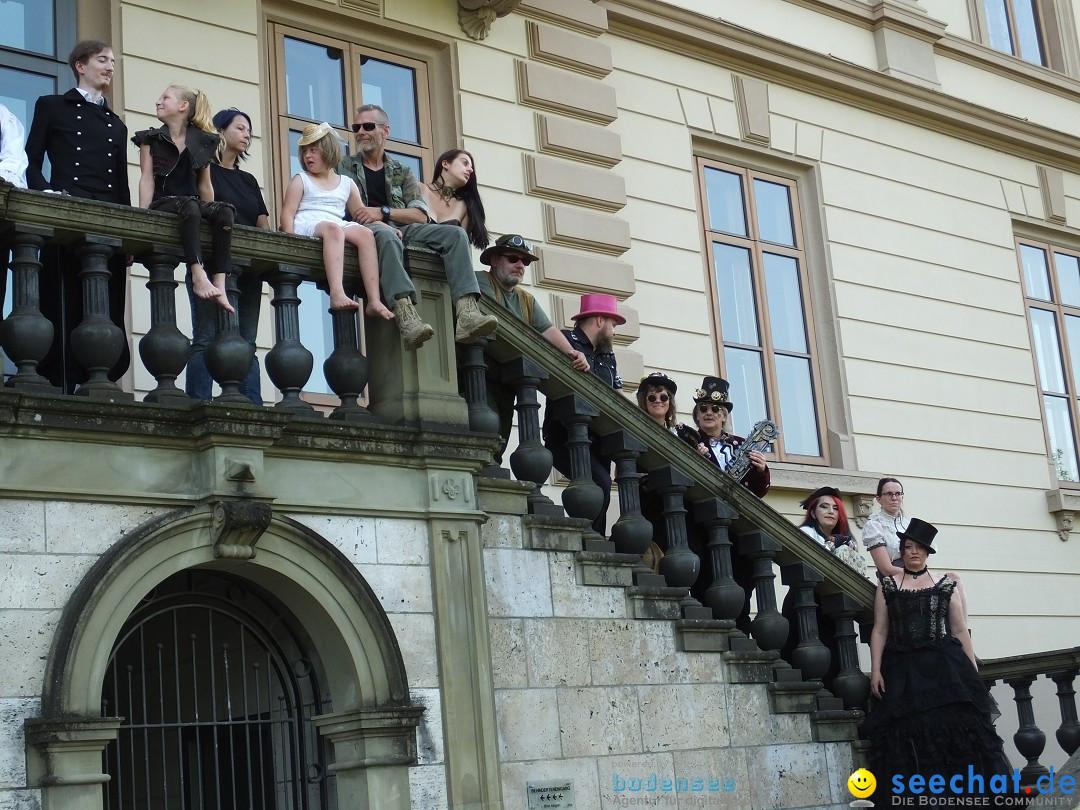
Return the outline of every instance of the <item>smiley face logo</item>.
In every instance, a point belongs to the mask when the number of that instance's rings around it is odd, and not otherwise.
[[[870,796],[876,790],[876,778],[870,771],[864,768],[861,768],[851,774],[847,782],[850,793],[855,797],[861,799]]]

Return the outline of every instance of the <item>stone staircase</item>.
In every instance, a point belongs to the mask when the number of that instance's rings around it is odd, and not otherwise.
[[[845,781],[863,761],[864,750],[855,737],[861,714],[781,660],[778,652],[762,650],[729,622],[700,617],[685,609],[686,589],[669,587],[633,555],[582,550],[583,519],[527,515],[528,483],[483,479],[478,483],[479,505],[490,517],[482,531],[504,806],[517,807],[529,781],[573,780],[577,808],[643,806],[779,808],[846,807],[851,800]]]

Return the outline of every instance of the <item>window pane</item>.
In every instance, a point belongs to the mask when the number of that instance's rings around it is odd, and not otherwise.
[[[56,56],[55,47],[54,0],[0,0],[0,46],[8,47],[50,56]]]
[[[1078,469],[1072,422],[1066,399],[1061,397],[1044,396],[1044,412],[1050,443],[1052,458],[1059,480],[1078,481]]]
[[[1026,292],[1028,297],[1046,301],[1052,301],[1047,264],[1046,252],[1042,249],[1027,245],[1020,245],[1020,253]]]
[[[1066,393],[1059,339],[1056,327],[1054,314],[1048,311],[1030,308],[1032,332],[1035,345],[1036,361],[1041,385],[1043,392]]]
[[[1057,278],[1060,303],[1069,306],[1080,307],[1080,261],[1077,257],[1065,254],[1054,253],[1054,262]]]
[[[714,269],[721,312],[722,337],[725,342],[756,346],[760,345],[758,326],[750,264],[750,253],[746,249],[714,242]]]
[[[35,102],[39,96],[55,94],[57,90],[54,77],[20,71],[0,66],[0,100],[22,123],[28,132],[30,127]],[[0,0],[0,9],[4,5]]]
[[[325,121],[338,128],[343,128],[346,124],[343,53],[340,49],[284,37],[287,107],[287,114],[320,122]]]
[[[333,394],[323,375],[323,363],[333,350],[332,320],[329,311],[330,301],[327,293],[317,288],[313,282],[306,281],[298,285],[298,294],[301,302],[299,308],[300,342],[314,355],[314,363],[311,375],[303,390],[314,393]]]
[[[376,104],[386,110],[391,124],[391,139],[419,144],[419,122],[414,70],[385,62],[369,57],[361,57],[362,104]]]
[[[710,221],[709,226],[712,230],[743,236],[747,236],[747,230],[741,176],[733,173],[710,168],[705,168],[706,195]]]
[[[755,423],[769,417],[765,397],[765,385],[760,353],[741,349],[725,348],[725,359],[726,375],[730,385],[730,398],[734,407],[730,419],[729,430],[735,434],[744,436]]]
[[[1005,0],[984,0],[984,4],[991,47],[1002,52],[1012,54],[1013,51],[1005,2]]]
[[[760,238],[765,241],[794,247],[793,225],[789,189],[786,185],[755,179],[754,188],[759,234]]]
[[[1044,65],[1035,0],[1012,0],[1016,15],[1016,37],[1019,44],[1020,55],[1024,60],[1040,65]]]
[[[404,164],[411,169],[419,182],[424,182],[424,176],[422,173],[422,165],[419,157],[412,155],[393,152],[387,149],[387,154]]]
[[[804,314],[797,261],[789,257],[763,253],[772,340],[775,350],[807,353],[807,343]]]
[[[1080,378],[1080,317],[1065,315],[1067,348],[1069,352],[1072,377],[1074,385]]]
[[[814,403],[809,361],[804,358],[776,355],[775,361],[779,393],[779,405],[783,422],[783,440],[786,453],[811,456],[820,456],[820,443],[817,431],[817,418]]]

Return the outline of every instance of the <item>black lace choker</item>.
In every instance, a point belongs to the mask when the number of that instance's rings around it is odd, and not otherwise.
[[[912,571],[906,568],[906,565],[904,568],[905,574],[910,575],[913,579],[917,579],[928,572],[928,568],[924,566],[924,568],[918,571]]]

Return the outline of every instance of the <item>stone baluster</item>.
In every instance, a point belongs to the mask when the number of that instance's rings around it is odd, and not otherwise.
[[[782,582],[790,587],[793,595],[799,641],[791,654],[790,664],[801,671],[805,680],[822,681],[831,663],[831,651],[820,641],[820,635],[815,587],[824,580],[824,576],[807,563],[798,562],[783,566],[781,570]]]
[[[1078,719],[1073,683],[1078,673],[1077,668],[1048,673],[1048,677],[1057,685],[1057,693],[1062,721],[1060,726],[1056,732],[1056,737],[1062,749],[1070,756],[1080,747],[1080,723]]]
[[[150,329],[139,342],[139,352],[144,366],[158,383],[143,399],[148,402],[164,402],[171,399],[188,400],[187,394],[176,385],[176,379],[186,366],[190,351],[190,341],[177,326],[175,293],[178,283],[173,275],[182,257],[179,249],[171,245],[152,245],[148,252],[138,259],[147,269],[150,278],[146,283],[150,296]]]
[[[552,467],[552,453],[541,443],[537,386],[549,376],[542,368],[527,358],[518,356],[503,364],[501,381],[513,387],[516,393],[516,409],[518,416],[519,445],[510,456],[511,469],[518,480],[531,482],[535,485],[527,500],[529,513],[550,516],[562,516],[562,510],[541,492],[541,487],[548,480]]]
[[[310,376],[313,366],[313,354],[301,344],[299,337],[299,307],[298,286],[302,279],[300,269],[287,265],[279,265],[269,281],[275,293],[271,303],[275,310],[275,345],[266,356],[265,364],[268,375],[282,394],[282,399],[274,408],[313,416],[315,412],[311,405],[301,400],[299,395]]]
[[[646,449],[646,445],[624,430],[619,430],[604,436],[601,440],[601,452],[605,458],[611,458],[615,463],[620,511],[620,516],[611,528],[610,537],[617,552],[643,556],[649,548],[652,536],[652,526],[641,514],[640,481],[641,476],[637,469],[637,459]]]
[[[60,392],[47,379],[38,373],[38,365],[52,346],[55,331],[52,323],[42,315],[40,308],[40,279],[41,263],[40,256],[42,245],[54,234],[51,228],[16,223],[5,235],[4,242],[11,249],[12,293],[12,310],[9,316],[0,322],[0,342],[6,355],[17,367],[17,373],[7,381],[6,386],[18,389],[42,392]]]
[[[664,557],[660,560],[659,569],[669,586],[687,589],[687,594],[682,601],[682,613],[685,618],[700,619],[712,619],[711,610],[704,606],[688,592],[696,582],[700,573],[700,557],[689,548],[686,521],[685,493],[695,481],[673,465],[662,465],[650,471],[646,489],[660,494],[663,504],[663,514],[668,543]]]
[[[1021,786],[1033,785],[1039,777],[1050,773],[1038,760],[1045,747],[1046,736],[1037,726],[1034,717],[1030,687],[1037,676],[1030,675],[1014,678],[1007,678],[1003,681],[1013,688],[1019,723],[1017,732],[1012,737],[1018,752],[1027,759],[1027,763],[1021,770]]]
[[[835,645],[834,654],[838,656],[839,671],[831,683],[831,690],[835,696],[843,700],[845,709],[864,708],[869,696],[869,679],[860,669],[858,653],[858,631],[856,625],[856,619],[861,609],[859,603],[848,594],[841,592],[827,594],[822,600],[822,612],[833,620],[835,627],[834,639]]]
[[[483,337],[470,344],[458,344],[459,354],[459,372],[463,382],[462,386],[468,409],[469,425],[470,431],[495,434],[499,432],[499,416],[489,405],[487,395],[487,362],[485,356],[486,347],[492,340],[488,337]]]
[[[563,508],[568,516],[587,520],[591,524],[599,514],[603,504],[603,492],[592,478],[592,464],[590,447],[589,426],[593,418],[600,414],[597,408],[575,393],[548,400],[547,407],[552,417],[561,421],[567,429],[567,446],[571,470],[571,480],[562,493]],[[590,526],[582,534],[584,549],[591,551],[614,550],[611,544]]]
[[[374,422],[374,417],[368,409],[360,405],[358,400],[368,382],[368,360],[359,349],[359,339],[357,325],[357,314],[352,311],[331,311],[334,349],[324,362],[323,367],[324,377],[341,402],[330,415],[331,419],[353,422]]]
[[[707,546],[712,580],[702,597],[702,602],[712,610],[713,618],[724,620],[736,620],[742,612],[746,598],[746,593],[733,577],[732,545],[729,535],[729,526],[737,516],[737,512],[723,500],[716,496],[693,502],[693,512],[696,522],[704,526],[708,537]]]
[[[79,274],[82,288],[83,320],[71,332],[71,351],[76,361],[87,374],[87,380],[76,389],[75,395],[106,399],[133,399],[133,395],[124,393],[116,383],[108,379],[108,373],[123,354],[125,334],[111,319],[108,289],[111,272],[108,266],[109,259],[122,244],[119,239],[87,233],[73,248],[81,258],[82,269]]]
[[[738,553],[749,558],[752,564],[752,575],[757,604],[757,614],[750,624],[751,634],[762,650],[779,650],[787,639],[789,630],[788,620],[777,610],[774,583],[773,563],[776,553],[781,550],[781,544],[763,531],[752,531],[739,536],[737,540]]]
[[[225,275],[226,294],[235,311],[229,312],[222,307],[217,307],[217,333],[204,350],[204,358],[207,370],[220,387],[220,393],[213,402],[252,406],[252,401],[239,390],[251,367],[255,352],[254,347],[242,337],[239,331],[239,321],[236,309],[239,296],[238,275],[234,269]],[[249,259],[233,257],[234,267],[242,270],[250,265]]]

